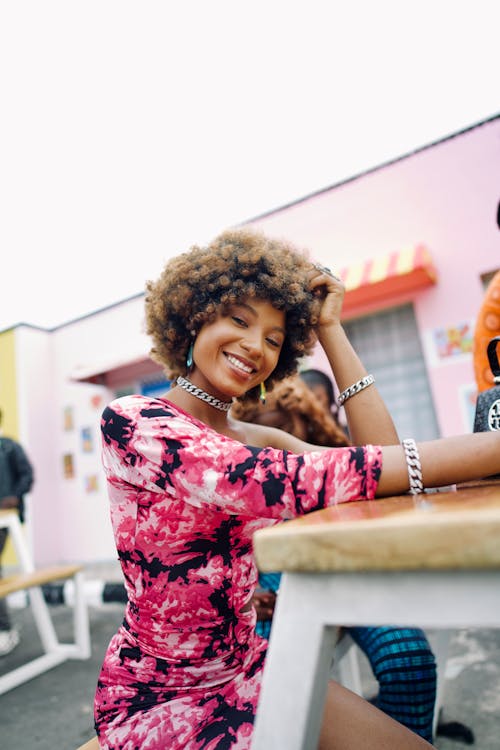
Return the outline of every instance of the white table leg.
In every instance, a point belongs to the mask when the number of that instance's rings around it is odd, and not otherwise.
[[[500,627],[500,573],[494,570],[480,571],[437,571],[330,573],[287,573],[283,576],[276,608],[253,737],[252,750],[316,750],[329,671],[337,634],[336,626],[388,625],[431,628]]]
[[[294,577],[281,584],[271,635],[270,646],[263,678],[262,689],[252,743],[252,750],[316,750],[318,742],[320,725],[333,653],[338,635],[337,628],[325,626],[315,615],[314,609],[304,608],[294,592]],[[280,616],[276,617],[279,608]]]

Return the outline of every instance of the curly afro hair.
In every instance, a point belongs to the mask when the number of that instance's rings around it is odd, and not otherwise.
[[[226,230],[206,247],[194,246],[188,251],[168,261],[158,280],[147,282],[145,302],[146,331],[152,337],[153,345],[150,353],[153,360],[163,366],[168,377],[172,379],[186,372],[186,358],[190,344],[205,323],[214,321],[218,314],[240,300],[253,298],[266,300],[286,314],[286,336],[276,368],[266,383],[268,388],[297,369],[299,359],[310,352],[314,344],[313,329],[318,320],[319,300],[309,289],[309,274],[313,265],[307,256],[286,241],[269,238],[257,231],[246,228]],[[254,399],[258,393],[255,387],[247,396]]]

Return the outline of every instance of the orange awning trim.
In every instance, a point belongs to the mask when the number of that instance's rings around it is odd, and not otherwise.
[[[390,298],[409,293],[436,283],[437,279],[437,272],[429,252],[424,245],[417,246],[370,259],[341,269],[340,274],[346,288],[346,292],[343,307],[344,311],[360,306],[369,305],[379,301],[386,301]]]

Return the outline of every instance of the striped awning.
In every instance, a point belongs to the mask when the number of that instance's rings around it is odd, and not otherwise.
[[[340,269],[340,275],[346,287],[346,291],[343,308],[345,312],[357,307],[371,306],[378,302],[390,302],[390,298],[398,297],[428,286],[437,283],[437,272],[429,252],[425,246],[419,245],[413,248],[408,248],[382,256],[375,257]]]

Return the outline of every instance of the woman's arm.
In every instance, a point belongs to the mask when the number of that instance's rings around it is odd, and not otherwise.
[[[424,487],[436,487],[479,479],[500,473],[500,432],[484,432],[452,437],[419,443],[418,448],[422,471]],[[408,468],[403,447],[399,444],[382,446],[382,469],[376,493],[377,497],[405,494],[409,488]],[[322,446],[312,445],[278,429],[240,422],[246,433],[245,438],[258,447],[271,445],[275,448],[300,453],[314,451],[331,450]]]
[[[500,432],[484,432],[451,437],[419,443],[418,447],[424,487],[436,487],[483,478],[500,473]],[[378,497],[402,494],[407,492],[409,487],[408,470],[403,449],[400,445],[382,447],[382,469],[376,494]]]
[[[382,445],[390,445],[399,441],[398,434],[391,416],[377,388],[376,382],[345,401],[344,406],[350,437],[353,444],[376,443]],[[341,392],[364,377],[368,373],[349,341],[340,323],[321,329],[317,336],[331,364],[335,379]]]
[[[316,332],[318,339],[326,354],[338,387],[341,392],[365,376],[367,371],[350,343],[340,323],[341,312],[345,289],[341,281],[326,273],[316,271],[310,282],[312,291],[323,297]],[[352,443],[356,445],[371,443],[382,445],[390,445],[400,441],[391,416],[374,383],[348,399],[344,406]]]
[[[281,450],[286,450],[298,454],[305,452],[329,450],[329,447],[314,445],[301,440],[287,432],[280,429],[264,425],[245,422],[238,420],[233,421],[239,433],[239,438],[242,443],[262,448],[269,447]]]
[[[231,515],[282,520],[303,514],[339,502],[374,498],[381,465],[381,449],[370,445],[362,448],[346,447],[313,450],[307,443],[305,452],[276,449],[268,439],[265,446],[243,444],[237,436],[227,436],[188,418],[172,404],[139,396],[127,396],[114,401],[104,410],[101,421],[103,465],[109,492],[130,493],[135,503],[138,487],[150,493],[148,501],[160,495],[167,504],[175,506],[183,504]]]

